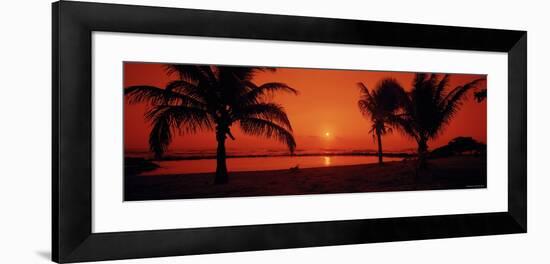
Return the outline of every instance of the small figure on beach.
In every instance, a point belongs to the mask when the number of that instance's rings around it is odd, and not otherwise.
[[[298,163],[296,166],[292,167],[290,169],[289,168],[290,172],[296,173],[294,172],[299,172],[300,169]]]

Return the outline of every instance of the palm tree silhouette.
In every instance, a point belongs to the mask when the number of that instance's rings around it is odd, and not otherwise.
[[[393,117],[395,122],[399,123],[402,130],[408,135],[415,139],[418,145],[418,168],[425,168],[428,151],[428,141],[437,138],[461,107],[463,101],[466,97],[468,91],[476,88],[485,79],[478,79],[457,87],[449,91],[447,89],[450,79],[450,75],[446,74],[442,78],[437,74],[429,74],[419,73],[415,75],[412,89],[406,98],[403,102],[403,112]]]
[[[383,164],[382,135],[393,132],[391,127],[396,125],[393,117],[401,106],[404,97],[406,96],[404,90],[395,79],[387,78],[379,82],[373,91],[369,91],[366,85],[360,82],[358,84],[361,94],[360,100],[358,102],[358,106],[361,112],[365,117],[370,118],[373,123],[372,128],[369,132],[373,134],[373,138],[376,137],[378,148],[378,154],[379,164]]]
[[[200,131],[215,131],[217,143],[217,164],[215,178],[215,184],[228,183],[225,142],[227,137],[235,139],[231,132],[232,125],[237,124],[244,134],[273,138],[287,145],[291,154],[295,151],[296,144],[292,131],[291,124],[282,106],[269,100],[275,92],[286,92],[297,94],[296,90],[283,83],[271,82],[258,86],[252,82],[253,76],[260,71],[272,71],[276,69],[260,67],[209,66],[169,64],[164,66],[168,75],[176,74],[179,78],[168,83],[164,89],[151,86],[133,86],[125,88],[125,95],[129,98],[129,103],[150,102],[151,108],[145,113],[145,119],[153,123],[149,138],[149,145],[156,158],[161,158],[171,141],[175,131],[182,133],[196,133]]]

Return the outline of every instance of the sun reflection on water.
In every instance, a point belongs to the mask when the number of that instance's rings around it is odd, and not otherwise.
[[[324,159],[324,165],[326,166],[330,166],[331,164],[331,157],[329,156],[325,156],[323,157]]]

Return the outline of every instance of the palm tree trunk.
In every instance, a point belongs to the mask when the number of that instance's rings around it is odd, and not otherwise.
[[[378,160],[380,165],[384,164],[383,163],[382,142],[380,131],[377,130],[376,133],[377,137],[378,149]]]
[[[216,133],[217,143],[217,164],[215,178],[215,184],[226,184],[228,181],[228,175],[226,163],[226,155],[225,142],[226,138],[224,130],[218,128]]]
[[[427,163],[426,163],[428,152],[427,139],[426,139],[422,137],[418,142],[418,169],[423,169],[427,167]]]

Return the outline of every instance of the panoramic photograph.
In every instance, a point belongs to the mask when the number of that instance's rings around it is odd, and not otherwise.
[[[124,201],[135,201],[171,199],[210,198],[375,192],[487,188],[487,75],[481,74],[407,72],[276,67],[123,62],[124,124]]]

